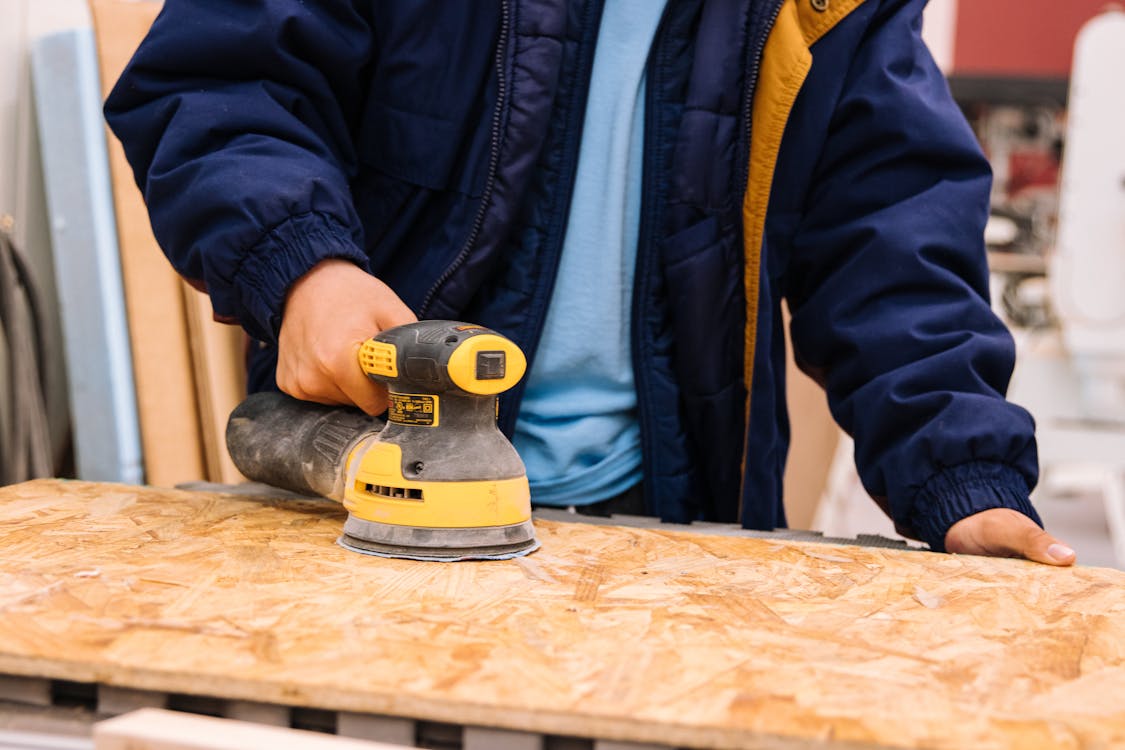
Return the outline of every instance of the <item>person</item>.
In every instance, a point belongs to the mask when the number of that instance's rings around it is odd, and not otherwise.
[[[1074,562],[1075,552],[1043,531],[1028,497],[1038,474],[1033,420],[1003,397],[1015,358],[1011,337],[989,308],[983,238],[990,188],[989,167],[919,35],[924,0],[424,0],[381,4],[368,0],[169,0],[106,102],[106,117],[123,144],[147,202],[155,234],[178,272],[210,293],[217,319],[240,323],[258,343],[250,363],[250,389],[277,387],[299,398],[382,412],[387,396],[354,366],[358,343],[380,330],[422,317],[470,320],[508,335],[529,354],[529,376],[500,400],[499,423],[524,455],[537,504],[596,503],[592,512],[640,510],[673,523],[707,519],[768,530],[785,524],[781,485],[788,444],[781,299],[789,304],[795,358],[826,390],[833,416],[854,438],[862,483],[902,531],[937,550],[1015,556],[1060,566]]]

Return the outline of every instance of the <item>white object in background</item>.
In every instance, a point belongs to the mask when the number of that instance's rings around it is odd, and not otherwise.
[[[1125,11],[1111,10],[1086,23],[1077,38],[1069,100],[1066,145],[1062,170],[1058,242],[1048,270],[1056,309],[1066,345],[1083,385],[1086,412],[1092,416],[1125,420],[1125,217],[1125,101],[1122,97],[1122,73],[1125,69]]]
[[[955,49],[958,0],[931,0],[924,11],[923,28],[923,37],[941,71],[948,76],[953,70]]]
[[[1125,69],[1125,12],[1114,8],[1087,22],[1077,37],[1071,80],[1065,152],[1061,178],[1058,241],[1048,266],[1049,291],[1059,320],[1062,345],[1054,357],[1024,347],[1012,391],[1023,391],[1039,425],[1038,438],[1043,475],[1082,465],[1090,478],[1084,484],[1100,489],[1119,567],[1125,567],[1125,292],[1125,117],[1125,100],[1121,96],[1121,74]]]
[[[1038,438],[1043,468],[1041,480],[1055,491],[1075,495],[1092,492],[1101,495],[1110,541],[1117,567],[1125,570],[1125,431],[1098,430],[1065,423],[1039,431]],[[1084,562],[1081,543],[1056,530],[1057,534],[1077,548],[1080,563]],[[1048,522],[1048,531],[1053,528]]]
[[[181,750],[256,750],[263,747],[272,750],[408,750],[411,746],[396,745],[354,739],[304,730],[258,725],[248,722],[151,708],[147,708],[99,722],[93,727],[94,747],[98,750],[155,750],[170,748]]]
[[[53,33],[33,43],[32,65],[45,180],[70,391],[78,478],[139,484],[143,479],[139,429],[104,125],[102,119],[96,50],[92,29],[82,28]]]
[[[1013,244],[1019,237],[1019,227],[1013,219],[993,214],[988,219],[984,232],[986,245],[990,247],[1001,247]]]
[[[96,750],[92,739],[85,737],[74,737],[39,733],[19,732],[0,730],[0,750]]]

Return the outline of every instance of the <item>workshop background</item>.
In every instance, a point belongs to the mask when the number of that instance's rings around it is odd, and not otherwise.
[[[134,7],[160,8],[154,0],[0,0],[0,305],[0,485],[47,475],[168,486],[194,481],[239,481],[220,439],[227,414],[241,396],[241,333],[211,322],[208,301],[175,278],[157,249],[118,145],[105,134],[99,103],[145,29]],[[993,165],[995,181],[988,241],[995,309],[1011,325],[1017,343],[1018,362],[1010,397],[1033,412],[1039,425],[1042,479],[1034,498],[1050,529],[1078,550],[1081,564],[1125,567],[1125,294],[1125,123],[1119,76],[1125,65],[1125,11],[1102,0],[932,0],[923,32]],[[895,536],[890,523],[865,496],[852,467],[851,444],[830,421],[819,389],[794,370],[791,404],[795,445],[787,475],[786,501],[792,526],[847,537],[866,532]]]

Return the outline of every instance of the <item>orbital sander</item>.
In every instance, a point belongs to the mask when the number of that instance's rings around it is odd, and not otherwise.
[[[349,513],[338,543],[353,551],[380,556],[442,561],[505,559],[525,555],[539,548],[531,521],[530,493],[524,465],[514,448],[497,427],[497,395],[516,385],[527,367],[524,355],[513,342],[484,327],[451,321],[420,321],[384,331],[361,344],[358,366],[373,380],[386,384],[390,395],[385,424],[355,409],[312,404],[278,393],[253,393],[231,413],[226,432],[227,445],[236,466],[247,478],[302,494],[315,494],[342,502]]]

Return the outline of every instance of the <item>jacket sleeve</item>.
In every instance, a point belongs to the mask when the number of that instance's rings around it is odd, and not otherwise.
[[[359,221],[352,203],[348,182],[357,165],[352,140],[363,101],[362,74],[371,57],[370,27],[347,0],[166,0],[162,11],[106,102],[106,121],[121,140],[147,204],[156,238],[178,272],[193,282],[206,284],[217,318],[236,319],[253,335],[264,340],[276,340],[285,292],[293,281],[323,258],[347,258],[366,268]]]
[[[1040,522],[1027,497],[1038,476],[1033,421],[1028,413],[1004,399],[1014,362],[1013,339],[990,309],[983,228],[988,212],[991,177],[987,162],[920,37],[921,0],[882,1],[857,50],[835,110],[794,245],[786,289],[793,315],[792,332],[798,364],[826,387],[834,418],[855,438],[857,467],[866,490],[889,511],[901,531],[943,550],[946,530],[956,521],[988,508],[1011,507]]]

